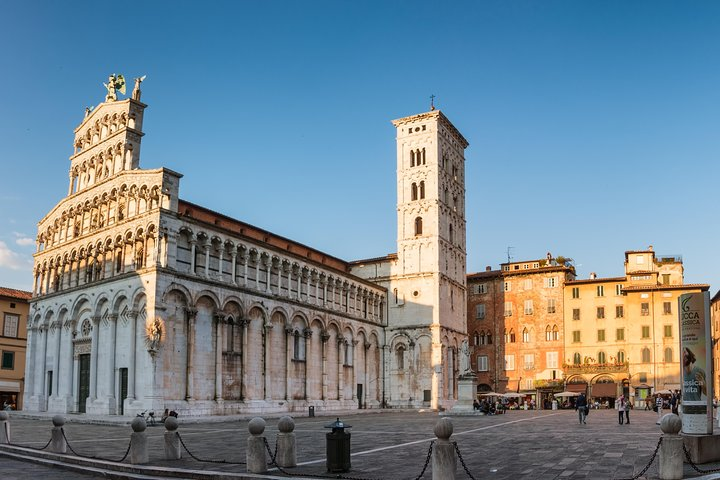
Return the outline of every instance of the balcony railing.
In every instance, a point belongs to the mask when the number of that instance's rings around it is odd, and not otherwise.
[[[623,363],[585,364],[563,364],[563,371],[565,375],[583,374],[608,373],[621,373],[630,371],[628,361]]]

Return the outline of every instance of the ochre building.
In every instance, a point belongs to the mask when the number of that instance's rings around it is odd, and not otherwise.
[[[27,331],[27,322],[31,292],[0,287],[0,313],[2,317],[2,327],[0,339],[0,404],[3,408],[22,409],[23,405],[22,399],[24,390],[25,378],[25,366]]]

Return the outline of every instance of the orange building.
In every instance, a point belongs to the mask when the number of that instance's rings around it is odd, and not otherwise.
[[[565,283],[575,279],[575,269],[563,259],[553,259],[549,253],[548,258],[501,264],[501,270],[492,270],[468,275],[468,333],[474,349],[471,364],[472,368],[477,374],[478,391],[517,392],[537,402],[544,402],[550,399],[550,393],[562,390],[563,328],[563,288]]]
[[[0,315],[2,315],[2,329],[0,333],[0,398],[3,408],[8,406],[14,410],[22,408],[22,395],[24,388],[26,342],[27,342],[27,320],[29,312],[29,301],[31,297],[31,292],[0,287]]]

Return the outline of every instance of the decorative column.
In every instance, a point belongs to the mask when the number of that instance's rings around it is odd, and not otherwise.
[[[270,339],[270,332],[273,326],[268,319],[263,325],[264,345],[263,371],[264,373],[264,399],[268,402],[271,398],[271,390],[270,359],[271,342]],[[269,265],[268,270],[269,272]]]
[[[338,336],[337,343],[338,370],[337,387],[337,396],[338,400],[344,400],[344,378],[345,350],[347,347],[347,343],[346,339],[342,336]]]
[[[39,368],[39,376],[37,369],[35,378],[39,381],[39,385],[37,385],[36,392],[40,395],[43,400],[46,400],[46,389],[45,385],[46,369],[47,348],[48,332],[48,326],[40,326],[39,331],[40,335],[39,339],[41,344]],[[42,400],[39,406],[39,411],[43,411],[46,410]]]
[[[285,381],[286,385],[285,398],[288,402],[291,398],[290,392],[291,390],[291,374],[294,345],[294,338],[292,325],[288,324],[285,326],[286,340],[286,377]]]
[[[28,321],[26,355],[25,388],[25,400],[35,395],[35,389],[34,385],[36,376],[35,373],[37,350],[38,327],[30,323],[29,318]]]
[[[59,397],[60,393],[59,391],[60,365],[61,334],[62,330],[62,325],[58,320],[52,323],[52,328],[55,332],[55,339],[53,367],[53,383],[52,388],[53,396]]]
[[[246,370],[246,366],[248,361],[248,327],[249,321],[245,318],[238,320],[242,330],[242,341],[241,364],[240,381],[241,379],[240,392],[240,398],[244,400],[244,391],[247,380],[245,377]]]
[[[370,373],[368,370],[368,357],[372,343],[365,341],[363,345],[364,349],[364,363],[363,367],[364,375],[364,380],[363,397],[360,401],[363,408],[367,408],[367,401],[370,385]]]
[[[218,278],[221,282],[224,281],[223,273],[224,251],[224,245],[221,245],[219,249],[218,275]]]
[[[308,362],[309,364],[308,355],[308,345],[311,344],[312,328],[306,327],[303,331],[303,337],[302,341],[305,342],[305,354],[304,371],[303,394],[303,398],[307,401],[308,383]]]
[[[190,273],[195,274],[196,274],[196,247],[197,241],[194,237],[189,240],[190,246],[191,244],[190,265]]]
[[[357,387],[356,389],[357,381],[355,355],[356,347],[358,343],[358,340],[352,340],[351,343],[353,347],[351,353],[352,354],[351,359],[352,384],[352,390],[351,388],[352,396],[352,400],[357,400]]]
[[[76,332],[74,330],[75,326],[73,324],[72,320],[66,320],[65,324],[61,327],[71,335],[68,339],[69,347],[64,359],[63,358],[64,369],[67,373],[63,377],[63,383],[65,388],[63,388],[62,395],[65,400],[64,406],[68,409],[70,408],[69,400],[73,398],[77,390],[73,389],[73,384],[76,377],[76,373],[74,369],[74,347],[72,340]]]
[[[130,327],[130,350],[128,370],[128,386],[127,399],[130,404],[136,398],[135,385],[136,371],[137,345],[137,320],[139,316],[139,312],[134,310],[128,312]]]
[[[91,348],[90,384],[90,388],[89,397],[93,402],[97,397],[98,364],[99,333],[100,321],[100,316],[91,317],[93,326],[91,336],[92,339]]]
[[[223,326],[226,322],[227,316],[225,312],[217,311],[215,314],[215,344],[216,348],[215,369],[215,400],[219,402],[223,402],[222,368],[222,334]]]
[[[237,255],[237,251],[233,248],[232,252],[231,253],[231,283],[235,285],[237,284],[236,279],[236,275]]]
[[[116,335],[118,314],[111,314],[108,318],[108,322],[110,337],[109,341],[107,345],[108,351],[108,368],[106,378],[107,376],[107,395],[109,402],[110,414],[115,414],[115,400],[116,371],[115,366],[116,358]]]
[[[327,376],[327,343],[330,337],[326,330],[323,330],[321,334],[322,352],[322,395],[321,399],[326,401],[327,397],[327,391],[328,387]]]
[[[205,253],[205,274],[204,274],[206,278],[209,278],[210,274],[209,270],[210,256],[210,250],[211,244],[209,240],[208,241],[208,242],[203,245],[203,246]]]
[[[193,379],[194,344],[195,340],[194,323],[197,313],[197,309],[192,307],[186,307],[186,387],[186,393],[185,398],[188,402],[193,399],[193,392],[194,388]]]

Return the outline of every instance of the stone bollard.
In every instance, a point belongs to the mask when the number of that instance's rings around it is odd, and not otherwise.
[[[65,423],[65,419],[62,415],[57,415],[52,418],[53,426],[51,433],[51,440],[49,448],[49,451],[63,454],[67,453],[67,442],[63,433],[63,427]]]
[[[248,438],[248,442],[246,456],[247,471],[251,473],[263,473],[267,472],[267,463],[265,437],[262,435],[266,426],[266,422],[261,417],[255,417],[249,422],[248,427],[249,433],[251,434]]]
[[[661,425],[661,429],[663,432],[663,437],[659,452],[659,478],[662,480],[681,480],[683,477],[683,465],[684,461],[683,442],[683,438],[679,435],[682,425],[681,419],[676,414],[667,414],[662,418]]]
[[[432,456],[432,480],[454,480],[456,477],[456,471],[457,465],[456,454],[454,446],[449,439],[453,432],[453,426],[451,420],[446,417],[435,423],[434,432],[437,438],[433,447]]]
[[[149,457],[147,436],[145,431],[147,427],[145,419],[141,417],[135,417],[131,423],[133,431],[131,435],[130,458],[130,462],[133,464],[144,464],[149,462]]]
[[[5,411],[0,411],[0,444],[10,444],[10,429],[9,414]]]
[[[176,417],[168,416],[164,423],[166,430],[164,434],[165,458],[169,460],[176,460],[181,459],[181,445],[179,436],[176,430],[177,430],[179,423]]]
[[[293,467],[297,466],[296,444],[296,438],[293,431],[295,427],[293,419],[288,416],[283,416],[278,423],[278,428],[279,430],[277,447],[276,460],[277,465],[281,467]]]

